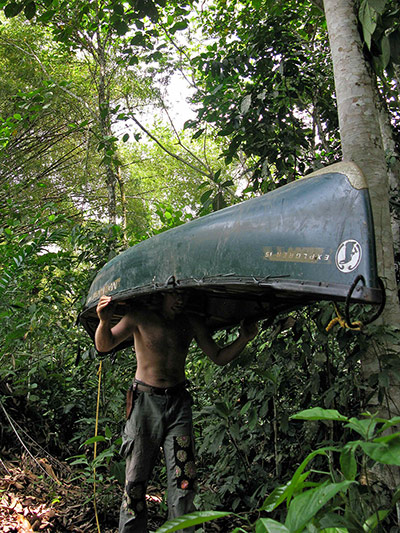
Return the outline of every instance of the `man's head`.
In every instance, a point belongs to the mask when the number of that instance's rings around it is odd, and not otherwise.
[[[175,290],[169,291],[163,293],[164,298],[162,307],[165,314],[170,317],[173,317],[180,314],[184,309],[187,302],[188,296],[186,292],[182,290]]]

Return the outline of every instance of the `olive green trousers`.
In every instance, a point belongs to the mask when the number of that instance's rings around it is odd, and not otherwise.
[[[163,448],[167,470],[168,488],[168,518],[171,519],[194,511],[193,501],[195,493],[196,477],[194,458],[192,415],[192,398],[189,392],[183,387],[162,390],[144,386],[145,391],[135,390],[133,408],[124,428],[121,454],[126,460],[125,488],[120,513],[119,533],[148,533],[147,520],[146,489],[161,448]],[[186,528],[185,532],[193,532],[195,528]]]

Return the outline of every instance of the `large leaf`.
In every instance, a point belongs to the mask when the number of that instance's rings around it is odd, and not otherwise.
[[[378,13],[382,15],[385,10],[386,2],[386,0],[368,0],[368,5]]]
[[[365,440],[370,439],[374,436],[375,432],[376,424],[377,423],[375,419],[367,418],[369,419],[360,420],[354,417],[349,420],[345,427],[352,429],[361,435]]]
[[[359,13],[359,19],[361,23],[363,30],[364,35],[364,39],[369,49],[371,46],[371,38],[377,26],[376,13],[375,9],[369,4],[368,0],[363,0],[360,6]]]
[[[393,465],[400,466],[400,436],[397,434],[392,437],[391,439],[386,442],[361,442],[360,445],[365,453],[370,457],[376,461],[380,463]]]
[[[267,497],[260,509],[265,511],[270,512],[280,505],[285,499],[287,494],[287,490],[289,483],[288,484],[281,486],[275,488],[271,494]]]
[[[289,509],[285,524],[291,532],[301,531],[322,508],[330,500],[339,492],[347,490],[352,481],[342,481],[344,482],[337,483],[325,484],[315,489],[309,490],[295,497],[291,503]]]
[[[355,447],[345,447],[340,455],[340,460],[341,470],[344,476],[348,480],[355,480],[357,473],[357,462],[355,458]]]
[[[291,415],[291,419],[300,420],[327,420],[346,421],[349,419],[345,416],[340,414],[337,410],[329,409],[325,409],[318,407],[307,409],[292,416]]]
[[[168,521],[159,528],[157,529],[155,533],[170,533],[193,526],[228,516],[232,513],[227,512],[209,511],[199,511],[193,513],[187,514],[182,516]]]
[[[306,457],[298,468],[293,476],[289,485],[286,491],[286,497],[289,504],[292,497],[303,481],[303,472],[309,462],[317,455],[327,455],[331,451],[338,451],[336,448],[328,446],[312,452]]]
[[[271,519],[261,518],[256,523],[256,533],[290,533],[290,530],[284,525],[276,521]]]

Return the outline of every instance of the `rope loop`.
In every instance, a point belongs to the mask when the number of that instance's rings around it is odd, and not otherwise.
[[[355,331],[361,331],[364,326],[371,323],[379,317],[385,307],[386,299],[385,287],[381,279],[378,277],[378,282],[382,297],[380,305],[376,313],[369,318],[368,320],[363,322],[359,321],[352,322],[350,318],[350,302],[352,295],[358,284],[361,281],[365,287],[365,279],[362,275],[358,275],[354,280],[346,297],[345,306],[345,316],[342,317],[336,304],[337,303],[333,303],[337,317],[331,320],[326,328],[327,333],[338,323],[343,328]]]
[[[330,321],[326,328],[327,333],[328,332],[337,324],[339,324],[341,328],[348,329],[355,331],[361,331],[364,325],[361,321],[356,321],[352,323],[349,324],[347,320],[341,315],[337,306],[336,303],[333,303],[335,310],[337,316],[335,318]]]

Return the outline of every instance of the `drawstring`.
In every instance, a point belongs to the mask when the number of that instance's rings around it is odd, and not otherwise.
[[[101,381],[102,365],[102,361],[100,361],[99,368],[97,373],[98,377],[98,381],[97,404],[96,409],[95,432],[95,437],[97,437],[98,432],[99,410],[100,401]],[[93,472],[93,499],[95,515],[98,533],[101,533],[96,502],[96,468],[94,465]],[[97,455],[97,440],[95,440],[94,445],[94,462]]]

